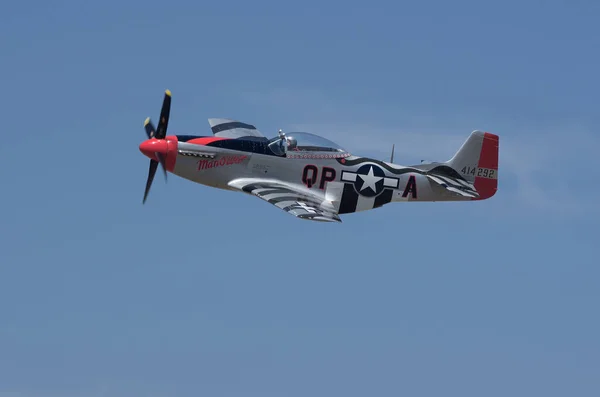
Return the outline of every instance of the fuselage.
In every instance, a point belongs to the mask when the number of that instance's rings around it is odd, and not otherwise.
[[[167,145],[166,160],[168,171],[193,182],[220,189],[231,190],[230,182],[240,178],[262,178],[279,180],[302,186],[325,199],[332,195],[340,201],[339,214],[376,208],[391,202],[404,201],[457,201],[466,199],[449,194],[445,189],[431,183],[421,170],[365,157],[356,156],[346,153],[311,151],[290,151],[282,156],[274,153],[269,149],[267,140],[253,139],[234,139],[209,136],[179,136],[166,136]],[[153,154],[141,147],[142,151],[152,159]]]

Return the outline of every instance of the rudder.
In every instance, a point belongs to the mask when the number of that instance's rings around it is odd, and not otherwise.
[[[491,133],[475,130],[471,134],[452,158],[445,163],[461,174],[468,181],[473,183],[480,196],[479,200],[487,199],[495,195],[497,190],[498,182],[499,142],[499,136]]]

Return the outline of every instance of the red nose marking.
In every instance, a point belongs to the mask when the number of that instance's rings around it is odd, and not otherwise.
[[[153,138],[143,142],[138,146],[141,152],[150,159],[158,161],[155,153],[161,153],[165,158],[166,167],[168,172],[173,172],[177,157],[177,150],[178,142],[176,136],[167,136],[166,139],[159,139]]]
[[[141,143],[139,147],[140,150],[143,154],[152,159],[157,160],[155,153],[160,153],[166,156],[168,151],[168,144],[166,140],[162,139],[161,140],[155,139],[150,139]]]

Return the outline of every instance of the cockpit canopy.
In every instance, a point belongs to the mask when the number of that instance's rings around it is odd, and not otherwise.
[[[269,146],[274,153],[278,155],[285,155],[292,158],[296,157],[300,158],[315,157],[324,157],[329,158],[346,157],[350,154],[344,149],[335,143],[318,135],[306,132],[290,132],[274,138],[269,141]]]

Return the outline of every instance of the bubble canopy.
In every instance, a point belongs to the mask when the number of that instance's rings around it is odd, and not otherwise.
[[[305,132],[285,132],[286,149],[280,148],[288,153],[288,155],[305,153],[308,152],[314,153],[315,152],[325,152],[338,155],[349,154],[346,150],[339,145],[332,141],[316,134]],[[281,142],[281,137],[276,137],[270,140],[272,143]],[[269,145],[274,149],[276,145]]]

